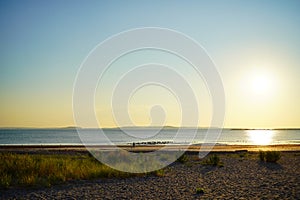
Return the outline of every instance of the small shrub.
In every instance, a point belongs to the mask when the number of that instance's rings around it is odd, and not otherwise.
[[[274,163],[278,161],[281,157],[281,152],[277,151],[269,151],[263,152],[265,151],[259,151],[259,157],[261,161],[271,162],[275,162]]]
[[[260,150],[259,153],[259,157],[260,161],[265,161],[265,152]]]
[[[210,157],[209,160],[210,163],[215,166],[219,165],[220,161],[220,158],[216,155],[214,155]]]
[[[218,156],[214,154],[215,155],[210,156],[208,159],[203,162],[202,163],[202,164],[207,165],[217,166],[222,167],[224,166],[222,162],[220,160],[219,156]]]
[[[181,163],[186,163],[188,160],[188,156],[185,154],[183,154],[176,160]]]
[[[224,164],[221,162],[216,166],[220,167],[224,167]]]
[[[196,188],[196,194],[204,194],[204,189],[202,188]]]
[[[267,151],[266,153],[265,160],[266,158],[266,162],[277,162],[281,157],[281,153],[278,151]]]
[[[243,158],[247,158],[248,157],[248,153],[242,153],[238,155],[240,156],[238,157]]]
[[[160,169],[155,171],[151,174],[153,174],[158,177],[162,177],[165,176],[165,172],[164,169]]]

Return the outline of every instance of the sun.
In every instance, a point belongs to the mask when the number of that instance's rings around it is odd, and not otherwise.
[[[272,82],[270,77],[264,74],[257,74],[254,78],[253,76],[252,85],[251,83],[253,92],[258,93],[256,94],[261,94],[266,93],[272,89]]]
[[[252,94],[263,96],[268,96],[272,94],[275,89],[276,89],[274,75],[273,77],[272,71],[260,70],[254,70],[250,75],[248,81],[248,85],[251,92],[252,90]]]

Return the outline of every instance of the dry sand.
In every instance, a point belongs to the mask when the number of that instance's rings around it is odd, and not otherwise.
[[[166,168],[163,176],[159,177],[152,175],[123,179],[111,179],[85,180],[75,181],[47,188],[34,189],[32,188],[12,188],[7,190],[1,191],[0,199],[300,199],[300,151],[294,151],[292,152],[282,152],[282,158],[276,163],[266,163],[259,161],[257,152],[250,152],[246,155],[236,152],[213,152],[218,154],[225,167],[217,167],[202,165],[198,159],[196,152],[188,152],[189,162],[182,164],[177,162]],[[204,194],[197,194],[196,190],[200,188],[204,190]],[[243,150],[243,149],[231,147],[229,150]],[[67,152],[60,150],[60,152],[69,153],[74,151]]]

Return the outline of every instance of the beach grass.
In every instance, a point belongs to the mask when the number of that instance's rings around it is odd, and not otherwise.
[[[204,194],[205,192],[206,191],[202,188],[196,188],[196,194]]]
[[[265,151],[260,150],[259,153],[259,157],[260,161],[265,161]]]
[[[165,169],[158,169],[160,170],[153,171],[152,174],[158,177],[164,177],[165,175]]]
[[[221,161],[220,157],[218,155],[214,154],[210,156],[209,157],[200,163],[203,165],[209,165],[214,166],[223,167],[224,165]]]
[[[189,159],[187,155],[185,153],[183,154],[179,157],[178,157],[177,161],[181,163],[185,163],[188,162]]]
[[[259,151],[259,158],[261,161],[270,162],[276,163],[281,157],[281,152],[279,151]]]
[[[111,177],[122,178],[140,175],[138,174],[132,174],[115,170],[99,162],[94,158],[88,155],[59,155],[61,154],[53,155],[29,154],[0,153],[1,162],[0,163],[0,188],[6,188],[12,186],[50,186],[54,184],[57,184],[72,180],[84,179],[107,178],[113,178]]]

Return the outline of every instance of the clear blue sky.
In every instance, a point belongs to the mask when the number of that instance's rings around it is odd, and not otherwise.
[[[90,51],[100,42],[108,37],[121,31],[139,27],[161,27],[173,29],[186,34],[198,41],[208,52],[215,62],[223,80],[226,94],[228,96],[226,126],[235,127],[300,127],[300,81],[298,77],[300,73],[300,1],[269,0],[237,1],[239,0],[211,1],[79,1],[73,0],[55,1],[40,1],[36,0],[22,1],[0,1],[0,103],[0,126],[65,126],[73,124],[72,113],[72,90],[75,77],[81,63]],[[264,107],[262,103],[252,103],[248,100],[256,94],[245,96],[239,89],[238,85],[243,85],[239,77],[247,76],[254,67],[258,75],[260,68],[268,74],[273,74],[274,88],[276,95],[268,99],[268,108]],[[257,110],[257,117],[252,111]]]

